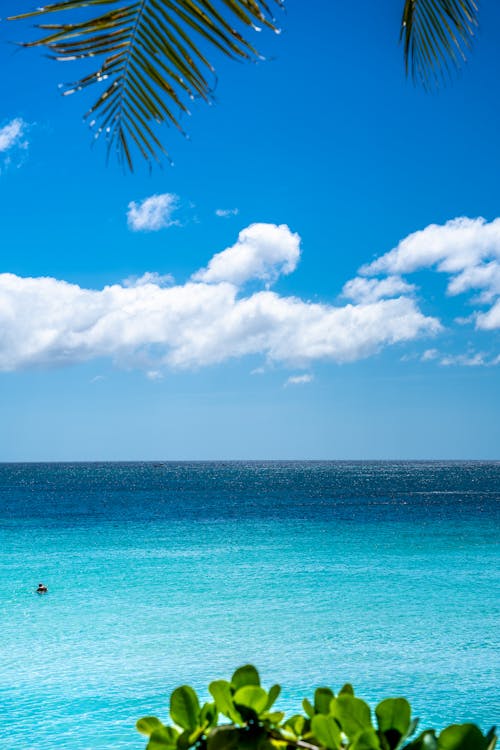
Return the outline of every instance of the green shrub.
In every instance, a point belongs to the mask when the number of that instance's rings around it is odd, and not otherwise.
[[[280,693],[280,685],[274,685],[267,691],[261,686],[259,674],[254,666],[246,665],[236,670],[230,682],[222,680],[211,682],[208,689],[214,701],[201,704],[195,691],[189,685],[175,688],[170,698],[170,715],[174,725],[165,725],[155,717],[144,717],[137,722],[137,730],[150,738],[146,750],[187,750],[192,747],[196,750],[290,750],[300,748],[307,750],[416,750],[493,750],[496,743],[495,727],[485,736],[475,724],[450,725],[438,735],[433,729],[424,730],[412,741],[419,719],[412,719],[410,705],[405,698],[388,698],[380,702],[375,709],[376,724],[372,724],[372,713],[367,703],[355,696],[351,685],[345,684],[336,697],[329,687],[316,688],[313,701],[303,699],[303,713],[286,718],[284,713],[273,709],[274,704]]]

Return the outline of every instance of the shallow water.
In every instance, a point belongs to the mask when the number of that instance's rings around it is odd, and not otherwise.
[[[185,681],[204,691],[208,680],[228,676],[235,667],[250,660],[260,668],[265,683],[280,682],[284,690],[279,702],[284,709],[296,710],[313,685],[353,682],[359,694],[372,702],[389,695],[405,694],[422,720],[437,726],[459,720],[475,720],[485,729],[498,720],[497,644],[498,602],[498,529],[500,490],[500,463],[424,463],[275,462],[269,463],[63,464],[0,465],[0,574],[2,579],[0,686],[0,737],[2,750],[109,749],[120,750],[145,747],[133,724],[139,716],[154,713],[167,720],[168,693]],[[39,596],[33,592],[39,580],[49,585],[49,595]]]

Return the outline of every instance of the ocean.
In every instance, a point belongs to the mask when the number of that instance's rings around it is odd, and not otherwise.
[[[284,688],[277,706],[295,712],[316,685],[329,685],[335,690],[348,680],[372,706],[383,697],[405,695],[424,724],[438,727],[458,721],[476,721],[485,730],[499,720],[498,662],[500,462],[162,462],[144,463],[0,464],[0,745],[3,750],[140,750],[146,743],[133,727],[138,717],[153,714],[168,720],[168,695],[176,685],[190,683],[204,695],[209,680],[229,677],[237,666],[251,661],[259,668],[265,686],[278,681]],[[50,587],[47,596],[34,594],[39,581]]]

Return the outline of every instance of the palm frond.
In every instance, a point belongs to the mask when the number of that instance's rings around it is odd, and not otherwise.
[[[85,116],[95,130],[95,137],[105,134],[109,150],[114,149],[132,170],[133,164],[133,145],[148,162],[158,161],[162,153],[168,156],[156,126],[167,123],[180,128],[179,113],[188,113],[187,101],[196,97],[209,101],[212,97],[213,88],[209,79],[216,71],[200,47],[200,43],[236,59],[259,59],[258,51],[237,29],[246,27],[257,28],[257,23],[277,31],[270,5],[263,0],[177,0],[60,0],[9,20],[68,13],[74,20],[66,22],[57,18],[55,23],[43,23],[36,25],[44,34],[35,41],[24,43],[25,47],[47,47],[51,58],[60,61],[73,61],[96,57],[100,61],[95,70],[69,85],[63,93],[68,94],[99,84],[104,88]],[[273,5],[281,6],[284,0],[269,0]]]
[[[413,80],[421,83],[427,88],[437,85],[442,78],[448,76],[453,68],[457,68],[465,61],[471,46],[475,32],[478,26],[478,4],[473,0],[405,0],[400,38],[403,43],[406,72]]]

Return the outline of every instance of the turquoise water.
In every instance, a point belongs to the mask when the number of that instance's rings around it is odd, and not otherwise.
[[[2,584],[0,618],[0,745],[3,750],[141,749],[145,744],[133,728],[136,717],[153,713],[167,719],[167,697],[172,688],[187,681],[203,691],[208,680],[228,676],[235,667],[250,660],[260,668],[265,682],[278,681],[283,685],[281,708],[295,710],[314,684],[329,684],[335,689],[348,680],[371,703],[389,695],[405,694],[422,720],[437,726],[459,720],[476,720],[485,729],[498,720],[497,644],[498,606],[498,524],[500,492],[500,463],[340,463],[52,464],[0,465],[0,572]],[[39,596],[33,592],[39,580],[49,585],[49,595]]]

